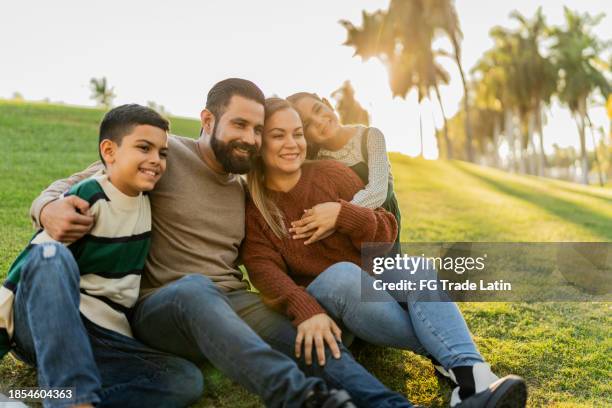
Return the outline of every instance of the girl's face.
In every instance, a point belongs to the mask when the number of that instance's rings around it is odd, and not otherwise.
[[[337,116],[333,109],[327,104],[320,101],[313,97],[306,97],[300,99],[294,105],[299,114],[302,119],[304,128],[304,132],[308,142],[323,146],[325,142],[335,137],[338,133],[340,129],[340,124]]]
[[[285,173],[289,174],[294,173],[299,170],[306,157],[306,142],[300,117],[294,109],[288,108],[276,112],[266,120],[264,126],[263,141],[261,151],[261,155],[267,172]]]

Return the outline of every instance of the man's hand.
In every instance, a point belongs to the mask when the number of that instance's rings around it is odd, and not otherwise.
[[[51,202],[44,206],[40,215],[40,221],[43,227],[52,238],[60,242],[69,243],[76,241],[87,233],[93,226],[94,217],[88,214],[89,206],[88,202],[76,196],[69,196]]]
[[[339,213],[341,208],[341,204],[337,202],[326,202],[317,205],[306,211],[300,220],[292,222],[292,227],[288,230],[293,234],[293,239],[301,239],[308,238],[304,243],[307,245],[327,237],[335,231],[335,227]]]
[[[339,359],[341,354],[337,342],[341,341],[341,330],[329,316],[323,313],[315,315],[301,323],[297,328],[297,334],[295,344],[295,354],[298,359],[301,357],[302,345],[303,343],[305,360],[307,365],[312,365],[312,351],[313,341],[316,348],[319,365],[325,365],[325,344],[326,342],[331,351],[334,358]]]

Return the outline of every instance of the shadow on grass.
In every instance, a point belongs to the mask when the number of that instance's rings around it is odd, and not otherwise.
[[[577,188],[573,188],[556,184],[558,183],[547,182],[547,184],[555,188],[571,193],[583,195],[603,201],[607,204],[612,204],[612,198],[610,198],[600,195],[587,191],[583,191]]]
[[[502,182],[473,170],[462,164],[454,163],[453,167],[460,171],[481,181],[487,184],[498,191],[525,201],[567,221],[573,223],[589,230],[607,240],[612,240],[612,218],[597,213],[567,200],[541,193],[524,186],[519,183],[508,181]],[[581,192],[569,190],[573,192],[583,194],[585,194]],[[604,197],[596,196],[596,198],[605,199]],[[593,195],[586,193],[585,195]]]

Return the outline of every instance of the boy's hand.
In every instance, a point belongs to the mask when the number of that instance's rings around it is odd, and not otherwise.
[[[88,202],[76,196],[68,196],[51,202],[44,206],[40,215],[40,221],[43,227],[52,238],[60,242],[69,243],[76,241],[86,234],[93,227],[94,217],[88,214],[89,206]]]
[[[292,222],[292,227],[288,231],[293,234],[293,239],[300,239],[309,238],[304,242],[307,245],[327,237],[335,231],[335,227],[339,213],[341,208],[341,204],[337,202],[327,202],[318,204],[306,211],[300,220]]]

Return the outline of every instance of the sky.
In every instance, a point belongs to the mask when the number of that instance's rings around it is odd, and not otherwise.
[[[346,30],[337,22],[344,18],[359,26],[362,10],[373,11],[388,6],[389,0],[283,0],[246,0],[157,2],[137,0],[78,1],[74,0],[37,1],[21,0],[1,2],[0,10],[0,98],[10,98],[17,91],[27,100],[49,100],[68,104],[94,106],[89,87],[89,78],[106,76],[117,96],[113,104],[157,102],[173,115],[197,118],[204,105],[207,92],[214,83],[228,77],[248,78],[259,85],[267,96],[285,96],[298,91],[311,91],[326,97],[348,79],[356,89],[356,97],[371,114],[371,124],[381,129],[386,137],[388,150],[414,155],[419,153],[419,109],[421,113],[426,158],[438,157],[433,128],[442,126],[442,118],[437,103],[423,102],[419,108],[414,91],[405,99],[391,98],[386,68],[375,59],[365,62],[353,55],[353,49],[342,45],[346,38]],[[604,12],[608,14],[594,32],[603,40],[612,40],[612,8],[608,0],[516,0],[509,2],[482,0],[457,0],[456,4],[464,37],[462,61],[467,72],[485,51],[493,45],[488,33],[493,26],[516,27],[508,16],[514,8],[530,18],[540,4],[549,24],[562,24],[564,6],[593,14]],[[544,130],[547,152],[552,151],[552,144],[579,146],[576,125],[567,110],[553,104],[548,114],[548,122]],[[447,116],[452,116],[457,110],[463,93],[459,73],[452,61],[441,61],[451,75],[451,85],[440,88]],[[595,125],[608,129],[609,123],[603,107],[591,107],[590,114]],[[447,42],[440,40],[435,46],[450,49]]]

